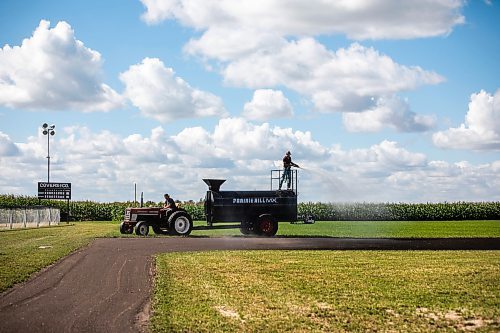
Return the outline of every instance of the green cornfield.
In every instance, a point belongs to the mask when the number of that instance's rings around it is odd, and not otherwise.
[[[115,202],[105,203],[90,201],[70,201],[68,206],[67,201],[59,200],[39,200],[36,196],[8,195],[4,195],[0,194],[0,208],[19,208],[31,206],[47,206],[60,208],[61,214],[61,220],[65,220],[68,215],[70,220],[75,221],[119,221],[123,219],[124,214],[126,207],[139,207],[139,203],[130,201],[124,202]],[[192,215],[194,220],[204,220],[204,208],[202,203],[186,202],[188,203],[178,203],[178,205],[184,208]],[[159,207],[163,205],[163,202],[156,202],[148,201],[144,203],[144,207]]]
[[[500,202],[467,202],[423,203],[313,203],[300,203],[298,209],[300,215],[310,215],[314,216],[316,220],[327,221],[423,221],[478,220],[500,220]]]
[[[309,202],[298,204],[298,217],[312,216],[319,221],[435,221],[468,220],[500,220],[500,202],[455,202],[433,203],[334,203]],[[126,207],[139,207],[138,203],[130,202],[119,202],[105,203],[89,201],[69,201],[69,211],[67,201],[47,200],[39,201],[37,197],[31,196],[0,195],[0,208],[9,208],[33,206],[40,205],[56,207],[60,208],[62,219],[69,215],[71,220],[82,221],[121,221]],[[191,201],[178,204],[188,211],[194,220],[205,220],[203,202],[195,202]],[[154,207],[162,206],[162,202],[147,201],[143,206]]]

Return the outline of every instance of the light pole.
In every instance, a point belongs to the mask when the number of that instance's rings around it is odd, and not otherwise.
[[[50,126],[46,123],[45,122],[42,126],[43,130],[43,135],[47,135],[47,147],[48,153],[47,157],[48,161],[47,182],[50,183],[50,142],[49,140],[50,136],[56,135],[55,134],[55,130],[54,132],[55,125],[50,125]]]

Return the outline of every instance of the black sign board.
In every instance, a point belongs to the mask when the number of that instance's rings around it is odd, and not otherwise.
[[[56,199],[71,200],[71,183],[58,183],[38,182],[38,199]]]

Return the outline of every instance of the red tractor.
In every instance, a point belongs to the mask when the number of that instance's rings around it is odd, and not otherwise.
[[[174,210],[155,207],[151,208],[126,208],[124,221],[120,225],[120,232],[123,234],[131,234],[135,231],[136,235],[147,236],[149,233],[149,227],[151,226],[155,234],[164,234],[186,236],[190,234],[193,227],[193,222],[191,216],[183,208],[178,208]]]

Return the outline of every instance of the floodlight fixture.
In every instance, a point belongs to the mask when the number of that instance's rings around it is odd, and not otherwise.
[[[48,168],[47,175],[47,182],[50,183],[50,139],[49,141],[50,136],[54,136],[55,134],[55,130],[54,132],[55,125],[53,124],[49,126],[46,122],[42,126],[43,130],[42,133],[43,135],[47,135],[47,148],[48,152],[47,157],[47,163]]]

